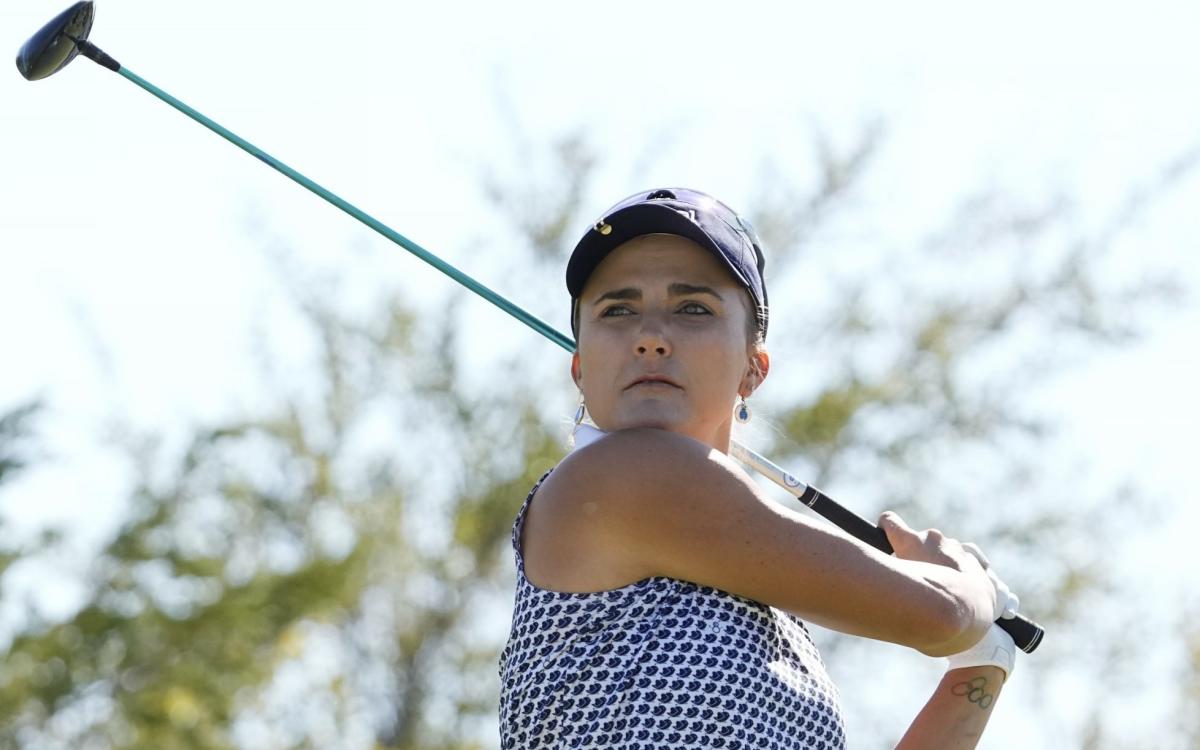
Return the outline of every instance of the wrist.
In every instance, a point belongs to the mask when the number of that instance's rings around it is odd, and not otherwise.
[[[948,657],[949,665],[948,669],[951,670],[982,666],[993,666],[1004,672],[1005,678],[1012,673],[1015,666],[1015,655],[1016,649],[1013,639],[1003,630],[993,624],[988,629],[983,638],[971,647]]]

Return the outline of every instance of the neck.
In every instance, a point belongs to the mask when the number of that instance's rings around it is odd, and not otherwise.
[[[714,442],[710,443],[712,447],[721,452],[728,455],[731,441],[731,422],[725,421],[719,428]]]
[[[608,433],[591,424],[583,423],[576,426],[574,433],[574,443],[573,450],[583,448],[604,436]],[[721,426],[713,440],[702,440],[692,437],[727,455],[729,454],[729,448],[731,440],[731,424],[727,422]]]

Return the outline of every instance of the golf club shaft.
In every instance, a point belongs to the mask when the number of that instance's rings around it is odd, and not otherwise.
[[[81,54],[125,78],[332,204],[511,315],[569,352],[575,352],[575,341],[570,338],[368,214],[127,69],[90,42],[81,39],[78,43]],[[814,488],[804,484],[762,456],[737,442],[731,442],[731,454],[796,496],[806,505],[849,534],[868,544],[889,554],[893,551],[883,531]],[[1012,635],[1017,646],[1030,653],[1040,644],[1044,632],[1039,625],[1019,615],[1015,618],[998,620],[997,624]]]
[[[798,479],[771,461],[738,443],[731,441],[730,454],[779,486],[815,512],[835,523],[838,527],[862,541],[888,554],[894,551],[884,531],[860,516],[838,504],[822,492]]]
[[[489,301],[570,352],[575,350],[574,341],[473,278],[426,250],[418,244],[397,232],[365,212],[267,153],[119,64],[115,68],[101,61],[106,66],[135,84],[327,201],[461,284]],[[89,51],[104,54],[89,42],[90,50],[80,49],[84,54],[95,59]]]

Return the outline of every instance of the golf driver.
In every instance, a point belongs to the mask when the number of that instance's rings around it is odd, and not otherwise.
[[[95,15],[93,0],[82,0],[61,13],[38,31],[21,47],[16,60],[17,68],[27,80],[38,80],[57,73],[79,54],[122,76],[329,202],[540,333],[569,352],[575,351],[575,341],[555,329],[371,216],[130,71],[88,40]],[[804,504],[852,536],[888,554],[894,552],[883,530],[839,504],[817,489],[807,485],[757,453],[736,442],[731,445],[732,454],[796,497]],[[997,624],[1012,636],[1016,645],[1029,654],[1039,646],[1045,632],[1039,625],[1019,614],[1015,617],[997,620]]]

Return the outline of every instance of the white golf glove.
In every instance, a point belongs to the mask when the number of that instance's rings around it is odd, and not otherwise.
[[[995,666],[1004,671],[1006,678],[1011,674],[1015,666],[1015,643],[1009,634],[993,623],[983,638],[973,646],[963,651],[948,657],[950,670],[968,667],[987,665]]]

